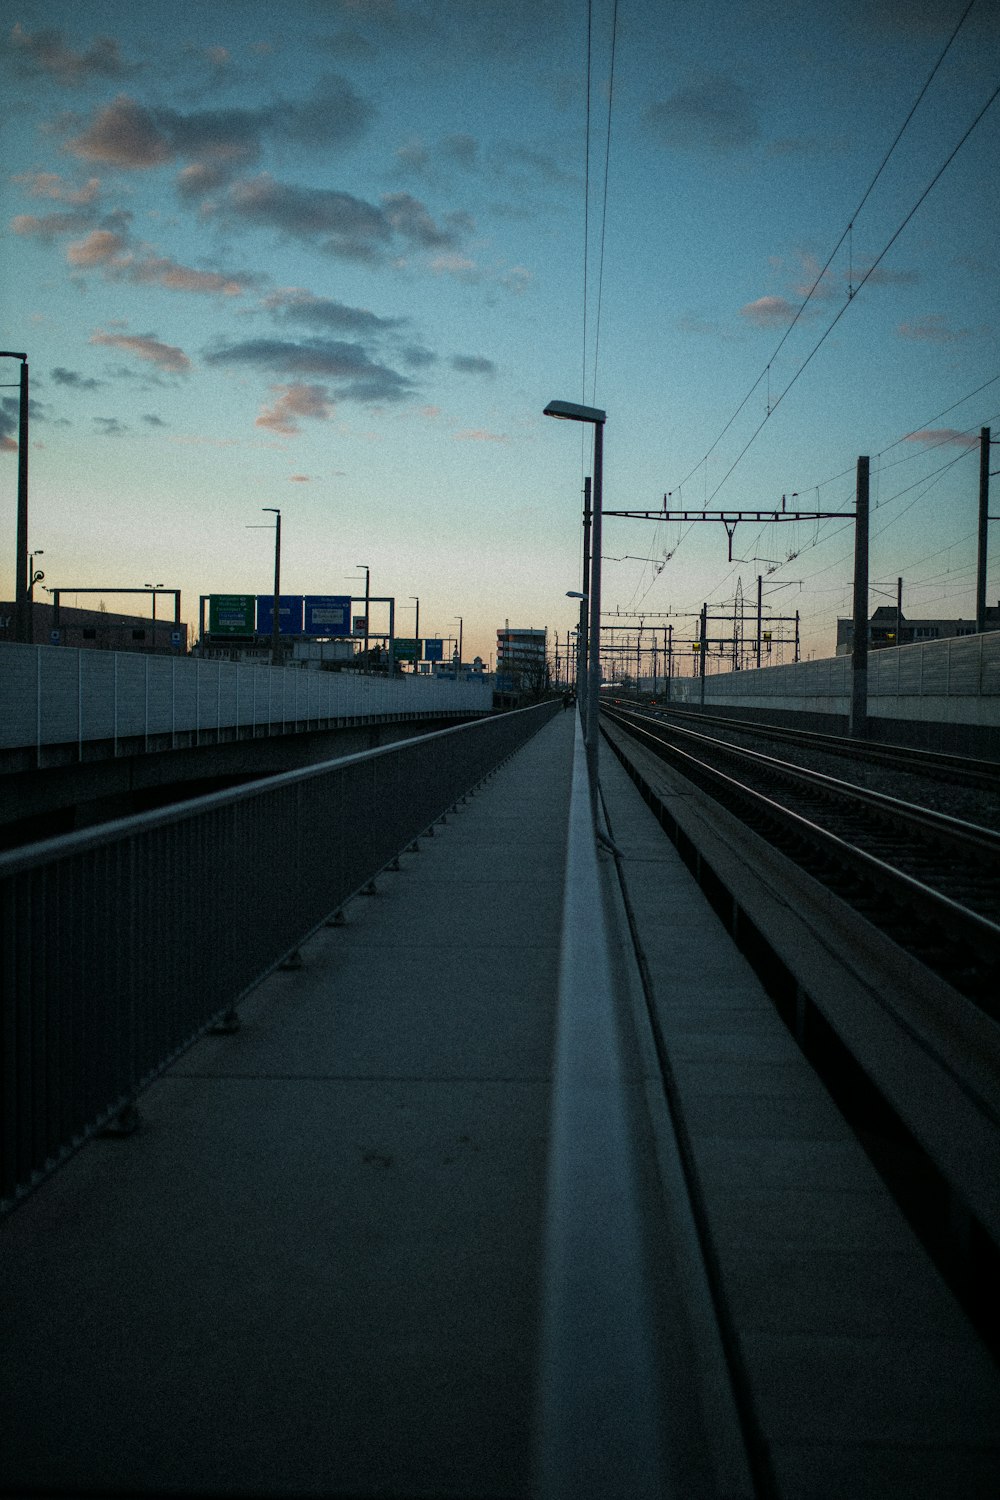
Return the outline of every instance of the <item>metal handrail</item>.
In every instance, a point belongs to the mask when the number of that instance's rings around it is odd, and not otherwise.
[[[662,1461],[653,1311],[644,1248],[635,1146],[629,1123],[626,1084],[590,800],[585,745],[578,720],[574,751],[560,965],[546,1209],[541,1362],[535,1461],[535,1494],[542,1500],[662,1500],[666,1493]]]
[[[546,722],[559,704],[550,702],[334,760],[0,855],[0,1206],[11,1206],[75,1148],[125,1109],[144,1087],[399,853]]]

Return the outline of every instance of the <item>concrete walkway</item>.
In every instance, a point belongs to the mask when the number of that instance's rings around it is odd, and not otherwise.
[[[557,716],[368,897],[351,903],[346,927],[325,929],[304,950],[305,968],[272,976],[243,1007],[239,1034],[203,1039],[141,1098],[142,1130],[131,1139],[92,1141],[1,1225],[0,1489],[5,1493],[432,1496],[499,1497],[526,1494],[537,1339],[541,1230],[559,934],[574,714]]]

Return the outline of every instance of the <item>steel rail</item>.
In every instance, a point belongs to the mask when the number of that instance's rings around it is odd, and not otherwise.
[[[941,837],[950,837],[964,853],[971,844],[1000,860],[1000,833],[946,813],[931,809],[807,768],[690,729],[654,721],[673,734],[678,734],[706,745],[724,756],[753,762],[790,780],[840,798],[872,807],[906,824],[919,824]]]
[[[671,755],[687,764],[697,776],[705,777],[779,824],[805,838],[808,845],[822,847],[842,867],[916,905],[934,922],[947,929],[953,938],[955,926],[987,963],[995,964],[1000,956],[1000,925],[828,829],[676,745],[666,746],[665,739],[636,724],[633,716],[606,711],[611,719],[636,737],[649,742],[660,755],[668,747]],[[818,777],[827,789],[843,787],[844,795],[853,798],[859,788],[789,766],[797,781],[808,784]],[[727,745],[724,750],[737,752],[735,758],[784,769],[788,763],[770,761],[768,757]],[[884,804],[921,815],[925,812],[880,794],[868,793],[858,801],[877,799],[876,806]],[[716,747],[719,743],[689,731],[680,731],[684,736]],[[1000,1006],[988,996],[979,1003],[992,1014],[998,1014]],[[1000,849],[1000,836],[990,835],[988,830],[972,830],[996,841],[991,847]],[[964,827],[959,820],[950,819],[946,822]]]
[[[970,758],[950,753],[893,745],[871,740],[860,741],[842,736],[769,723],[693,712],[662,703],[653,710],[646,706],[632,710],[658,722],[670,722],[676,719],[684,719],[741,733],[753,734],[866,763],[888,766],[916,774],[944,772],[953,783],[982,788],[1000,793],[1000,762]]]

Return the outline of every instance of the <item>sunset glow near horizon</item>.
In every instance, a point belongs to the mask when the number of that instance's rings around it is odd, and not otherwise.
[[[974,618],[979,428],[1000,429],[999,256],[1000,6],[985,1],[920,0],[736,3],[593,0],[588,148],[588,6],[555,0],[291,0],[287,5],[30,2],[16,5],[2,35],[4,260],[1,345],[28,353],[31,374],[30,549],[44,549],[46,585],[106,589],[109,609],[137,607],[113,591],[154,581],[183,591],[185,620],[196,626],[199,594],[268,593],[274,561],[262,506],[282,509],[283,593],[363,595],[366,564],[373,594],[395,596],[397,634],[412,634],[417,595],[421,635],[464,635],[465,658],[493,656],[498,626],[547,627],[563,639],[576,622],[583,476],[590,471],[590,429],[543,418],[552,397],[605,408],[605,508],[770,509],[852,511],[857,455],[872,457],[871,607],[894,601],[899,576],[908,618]],[[605,519],[604,608],[692,632],[700,606],[730,613],[739,587],[750,614],[762,574],[766,613],[801,616],[803,655],[833,655],[837,616],[849,615],[854,533],[849,518],[738,527],[730,563],[721,525]],[[13,598],[18,363],[0,361],[0,469],[5,500],[0,597]],[[987,602],[1000,599],[1000,538],[993,522]]]

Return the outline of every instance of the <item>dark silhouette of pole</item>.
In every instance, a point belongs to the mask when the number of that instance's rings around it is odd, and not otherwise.
[[[0,350],[0,357],[14,358],[21,362],[19,386],[18,465],[15,561],[15,641],[31,644],[33,636],[29,591],[28,518],[29,384],[28,358],[26,353]]]
[[[274,583],[272,634],[272,653],[271,662],[272,666],[279,666],[281,662],[280,627],[280,562],[281,540],[281,510],[273,507],[264,507],[261,509],[276,514],[275,535]]]
[[[849,732],[853,738],[866,738],[868,730],[867,704],[869,556],[869,456],[859,456],[857,463],[856,494],[856,517],[853,616],[852,668]]]
[[[986,627],[987,542],[988,529],[990,428],[983,427],[980,434],[979,511],[978,520],[977,576],[976,599],[976,631],[982,633]]]

